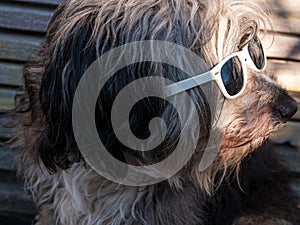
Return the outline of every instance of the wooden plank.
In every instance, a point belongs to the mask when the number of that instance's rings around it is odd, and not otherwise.
[[[12,123],[12,118],[6,115],[2,114],[0,114],[0,140],[6,140],[10,138],[11,138],[11,134],[12,130],[9,125]]]
[[[23,190],[20,185],[14,183],[0,182],[0,211],[3,212],[10,212],[26,214],[31,215],[35,213],[36,209],[30,198],[25,195]]]
[[[47,28],[48,23],[52,15],[52,10],[40,8],[35,8],[27,6],[11,5],[0,3],[0,27],[10,29],[14,29],[28,31],[45,32]]]
[[[292,34],[300,35],[300,18],[296,18],[277,16],[272,16],[271,21],[272,21],[273,29],[274,31],[279,32],[285,33]]]
[[[62,2],[64,0],[9,0],[12,2],[16,2],[29,3],[33,3],[42,4],[51,5],[55,6]]]
[[[4,88],[0,88],[0,111],[3,111],[13,109],[15,105],[14,106],[15,100],[15,96],[20,92],[17,90]]]
[[[17,64],[0,62],[0,84],[5,85],[17,86],[18,87],[23,85],[23,76],[22,78],[23,65],[21,64]]]
[[[299,52],[300,46],[300,37],[284,35],[278,35],[280,34],[274,35],[270,34],[266,34],[262,39],[263,44],[266,51],[267,56],[271,58],[290,60],[296,60],[300,61],[300,50]]]
[[[11,149],[6,147],[0,147],[0,170],[7,170],[11,171],[15,170],[15,162],[14,162],[16,155],[16,150]]]
[[[288,143],[293,146],[300,147],[300,123],[290,121],[282,128],[272,135],[270,139],[273,143],[280,144]],[[298,161],[300,167],[300,161]],[[299,151],[299,155],[300,157],[300,153]]]
[[[265,10],[269,11],[273,14],[286,16],[286,15],[298,17],[300,18],[300,10],[298,6],[299,4],[300,3],[296,1],[298,0],[283,0],[285,1],[279,0],[266,1],[264,0],[251,0],[254,2],[259,5],[259,6]]]
[[[280,32],[292,34],[300,34],[300,12],[299,8],[297,4],[294,0],[287,0],[283,1],[279,0],[274,0],[271,2],[267,3],[270,8],[271,12],[271,20],[273,25],[273,29],[277,32]]]
[[[272,74],[274,72],[275,77],[276,77],[279,84],[283,87],[290,91],[296,92],[300,92],[300,62],[296,62],[281,60],[268,60],[268,68],[272,70]]]
[[[4,59],[20,61],[24,61],[28,60],[28,57],[34,53],[38,48],[42,42],[43,39],[38,37],[27,35],[14,34],[0,33],[0,59]]]
[[[300,149],[297,149],[292,147],[288,145],[272,145],[273,150],[281,157],[283,161],[288,167],[292,172],[300,173]]]

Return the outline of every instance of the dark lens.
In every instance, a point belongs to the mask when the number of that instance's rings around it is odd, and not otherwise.
[[[222,66],[221,73],[222,80],[226,90],[227,90],[228,94],[232,96],[237,94],[242,90],[244,82],[243,72],[242,65],[238,57],[234,56],[236,57],[234,57],[230,59]]]
[[[249,42],[248,46],[248,50],[251,58],[255,65],[258,69],[262,69],[265,65],[265,58],[264,53],[261,42],[260,41],[257,37],[255,37]]]

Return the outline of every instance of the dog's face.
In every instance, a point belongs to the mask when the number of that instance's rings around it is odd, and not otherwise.
[[[257,149],[270,135],[272,133],[282,127],[286,121],[292,117],[297,110],[297,103],[294,99],[290,97],[286,90],[282,89],[266,72],[258,73],[251,72],[248,81],[246,89],[242,95],[236,99],[224,102],[224,113],[226,116],[225,132],[222,144],[221,154],[225,162],[234,166],[238,165],[247,154]]]
[[[261,23],[265,21],[264,15],[258,7],[248,2],[207,0],[177,1],[149,1],[85,0],[81,1],[69,0],[62,4],[57,10],[50,24],[41,57],[42,82],[39,95],[45,130],[41,137],[39,149],[42,160],[51,171],[58,167],[67,168],[82,158],[75,141],[72,126],[72,105],[75,91],[81,77],[93,61],[112,48],[135,41],[152,40],[160,40],[178,44],[189,49],[198,55],[205,63],[202,69],[203,73],[216,65],[226,56],[239,50],[257,35]],[[220,95],[221,91],[212,84],[209,88],[197,87],[187,91],[196,104],[197,111],[201,114],[199,121],[201,132],[199,138],[199,152],[205,148],[211,133],[217,107],[222,109],[223,127],[224,136],[221,142],[220,154],[205,176],[206,178],[227,167],[238,165],[243,157],[255,149],[275,130],[294,114],[297,108],[295,101],[264,71],[257,73],[248,68],[248,78],[246,88],[242,95],[234,99],[224,99],[222,106],[216,105],[221,102],[213,99]],[[121,145],[114,134],[110,123],[111,107],[118,92],[131,81],[139,78],[153,75],[162,76],[174,81],[186,79],[189,75],[172,66],[160,63],[146,62],[132,65],[117,72],[99,95],[96,110],[96,123],[99,135],[113,155],[120,160],[129,163],[152,163],[167,157],[178,140],[180,133],[180,129],[174,108],[159,99],[151,98],[140,102],[131,116],[131,129],[140,138],[145,138],[149,135],[148,124],[150,119],[158,116],[164,118],[171,129],[164,143],[157,149],[146,154],[137,153]],[[202,175],[197,175],[199,182],[204,183]],[[195,156],[195,161],[200,157]]]

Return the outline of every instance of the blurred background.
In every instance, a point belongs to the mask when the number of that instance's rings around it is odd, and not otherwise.
[[[3,114],[4,111],[14,108],[15,96],[22,91],[23,84],[22,75],[22,69],[27,60],[29,55],[35,51],[43,40],[47,25],[55,8],[62,0],[1,0],[0,5],[0,225],[26,225],[31,223],[34,217],[36,210],[29,197],[25,195],[21,187],[16,181],[13,160],[16,151],[3,146],[3,143],[10,138],[10,129],[5,126],[11,119]],[[270,30],[263,39],[264,45],[267,49],[268,61],[268,68],[275,71],[275,75],[282,86],[288,89],[291,94],[300,102],[300,0],[276,0],[262,1],[254,0],[263,7],[268,3],[272,18],[275,32]],[[285,127],[272,136],[271,140],[274,144],[274,151],[278,152],[286,162],[294,179],[292,186],[300,195],[300,111],[290,120]],[[274,37],[273,45],[269,47],[273,37]]]

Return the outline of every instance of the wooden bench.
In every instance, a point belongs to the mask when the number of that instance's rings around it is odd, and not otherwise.
[[[10,139],[10,128],[5,127],[11,119],[3,114],[3,111],[14,108],[15,96],[22,91],[23,84],[22,75],[22,69],[28,58],[32,54],[36,51],[42,41],[50,18],[54,9],[61,0],[17,0],[3,1],[0,2],[0,143]],[[274,35],[274,43],[267,51],[269,67],[274,70],[279,82],[290,91],[300,104],[300,9],[295,1],[291,0],[286,0],[282,1],[270,1],[276,33],[269,32],[263,40],[265,46],[269,46]],[[4,147],[0,147],[0,224],[10,224],[11,217],[15,218],[15,224],[29,224],[35,213],[35,209],[30,199],[26,197],[21,188],[16,181],[13,163],[13,159],[15,155],[15,151]],[[300,113],[299,110],[292,120],[288,122],[286,127],[281,130],[272,137],[272,141],[278,144],[275,150],[286,159],[291,171],[294,171],[296,178],[293,187],[300,193]]]

